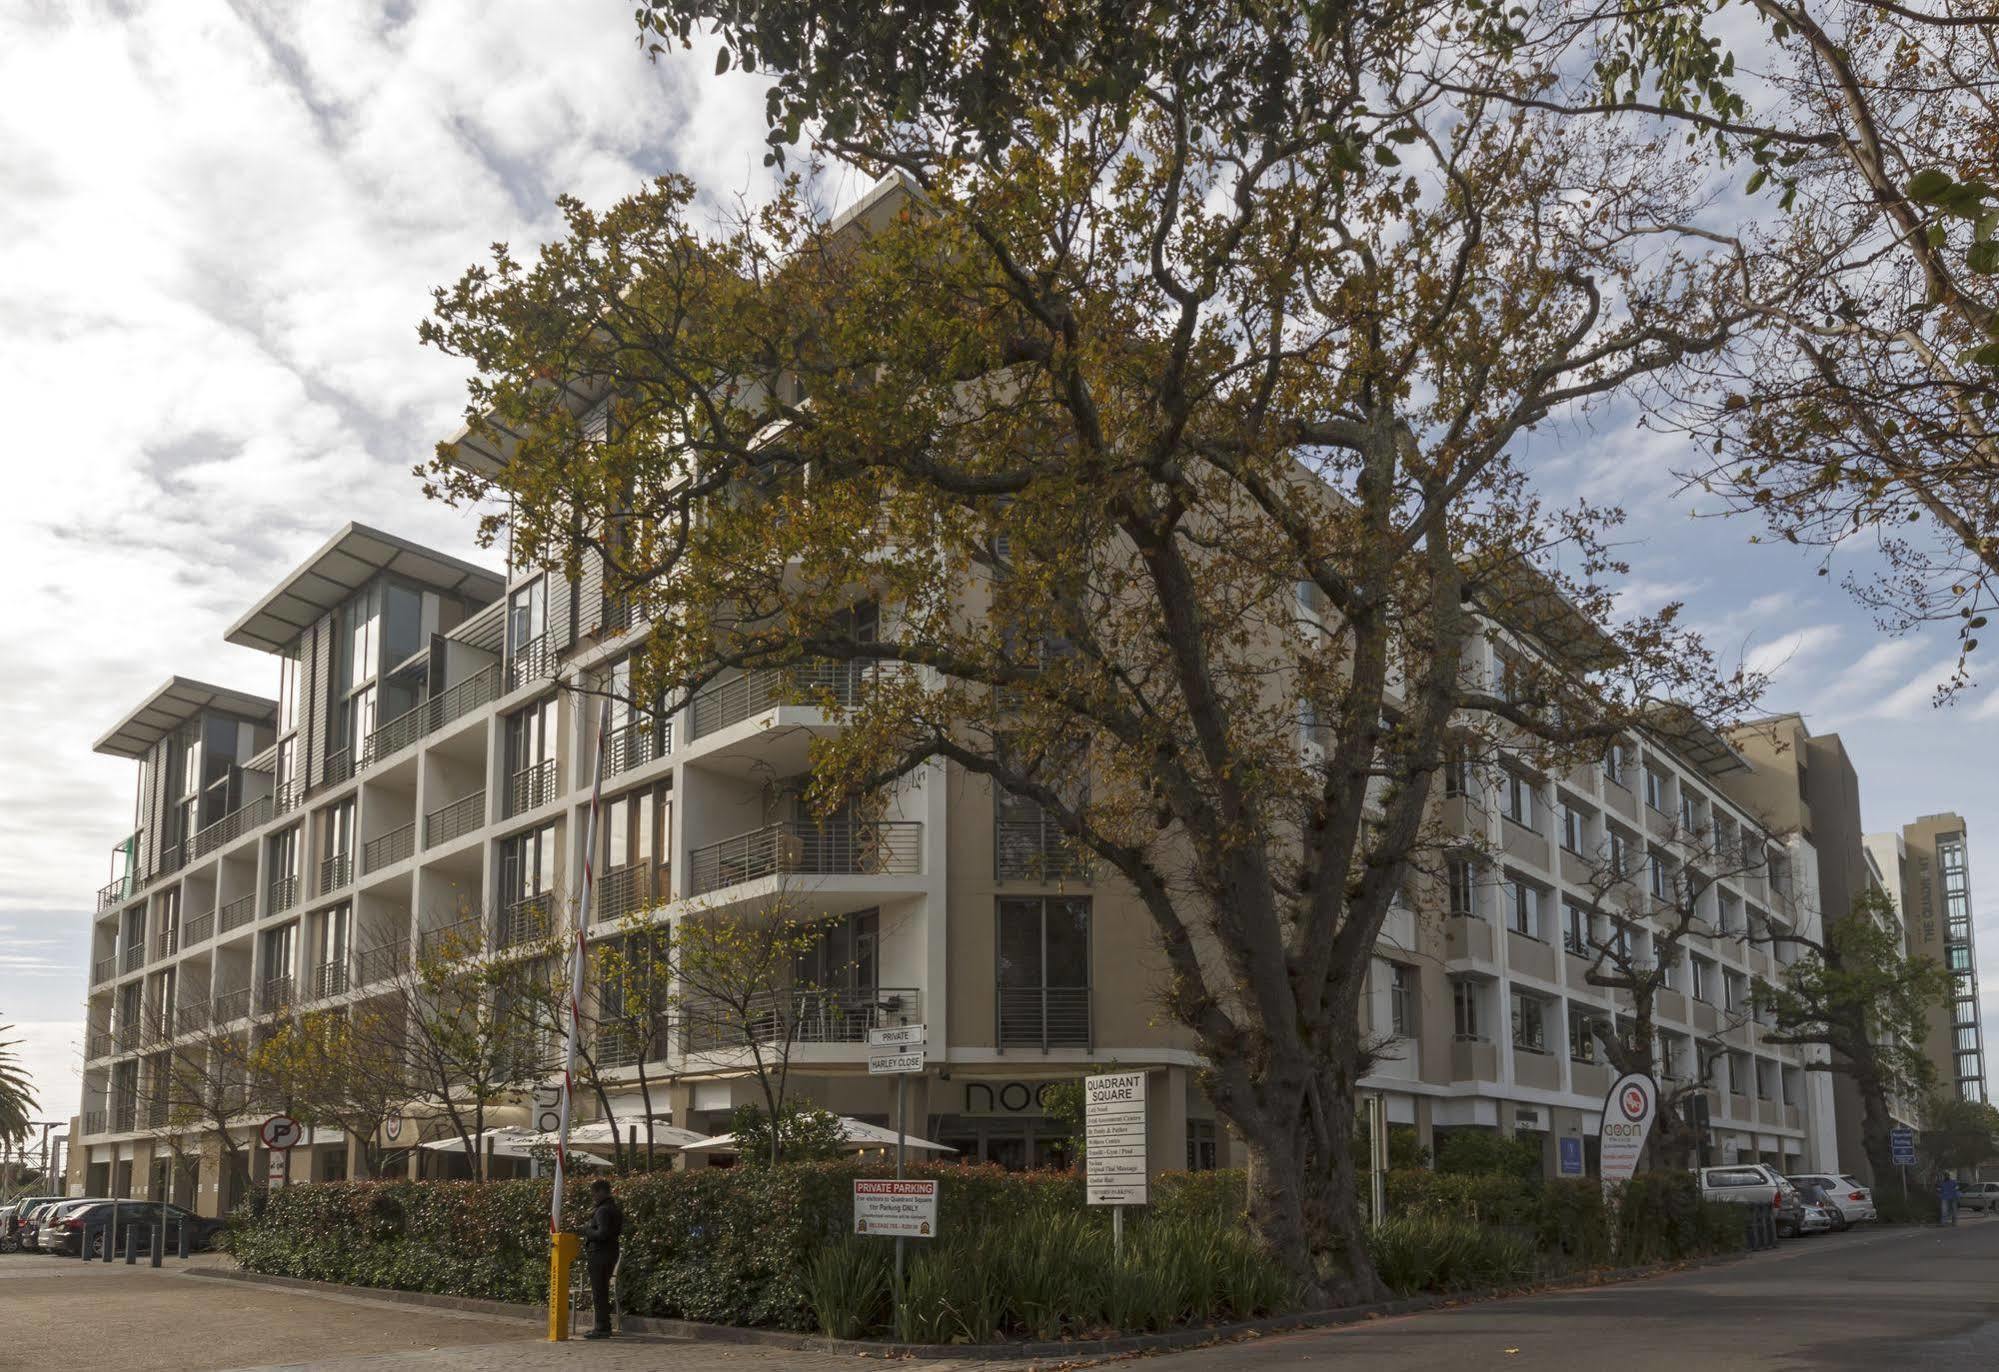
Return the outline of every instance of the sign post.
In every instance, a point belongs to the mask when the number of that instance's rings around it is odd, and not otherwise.
[[[1616,1246],[1618,1207],[1614,1188],[1631,1180],[1651,1133],[1658,1106],[1658,1088],[1650,1073],[1626,1073],[1612,1084],[1602,1107],[1600,1127],[1600,1167],[1614,1253]]]
[[[906,1085],[909,1074],[923,1072],[927,1042],[927,1026],[920,1024],[870,1029],[866,1032],[870,1075],[893,1074],[896,1078],[896,1135],[895,1177],[899,1183],[904,1177],[906,1142]],[[894,1264],[894,1300],[899,1311],[902,1296],[905,1234],[897,1231]],[[934,1188],[931,1197],[931,1232],[934,1232]],[[859,1195],[857,1190],[857,1225],[859,1221]]]
[[[1897,1126],[1890,1131],[1892,1161],[1900,1171],[1905,1208],[1909,1201],[1908,1168],[1917,1162],[1915,1131],[1907,1126]]]
[[[290,1179],[289,1164],[289,1151],[303,1140],[304,1128],[296,1119],[284,1114],[273,1114],[260,1125],[259,1136],[269,1153],[268,1184],[272,1189],[288,1185]]]
[[[1114,1248],[1121,1258],[1124,1206],[1148,1203],[1146,1118],[1146,1074],[1139,1071],[1085,1077],[1086,1127],[1086,1176],[1087,1204],[1113,1206]]]

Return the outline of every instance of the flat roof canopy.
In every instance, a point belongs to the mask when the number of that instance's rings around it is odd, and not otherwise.
[[[304,628],[341,604],[376,575],[386,571],[430,589],[462,595],[483,605],[501,596],[506,585],[503,576],[392,534],[350,522],[228,629],[225,642],[278,653],[296,639]]]
[[[175,676],[166,681],[93,745],[94,753],[140,759],[153,745],[205,710],[213,710],[259,721],[274,719],[277,701],[233,689]]]

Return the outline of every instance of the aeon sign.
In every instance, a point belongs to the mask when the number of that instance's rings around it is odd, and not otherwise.
[[[1632,1073],[1621,1077],[1611,1086],[1604,1103],[1600,1133],[1601,1176],[1605,1183],[1628,1181],[1635,1172],[1657,1112],[1657,1086],[1649,1074]]]

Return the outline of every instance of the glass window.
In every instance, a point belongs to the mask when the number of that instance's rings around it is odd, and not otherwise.
[[[1569,1052],[1572,1059],[1584,1063],[1593,1063],[1597,1060],[1598,1046],[1594,1030],[1598,1018],[1580,1007],[1570,1004],[1568,1011],[1568,1034]]]
[[[1390,983],[1389,994],[1391,1031],[1399,1037],[1412,1037],[1414,1032],[1416,989],[1416,970],[1404,964],[1390,964]]]
[[[1456,1037],[1465,1040],[1481,1039],[1478,1008],[1479,990],[1476,983],[1464,980],[1455,980],[1453,984],[1453,1001]]]
[[[1562,846],[1570,852],[1581,854],[1584,850],[1587,826],[1587,815],[1572,805],[1562,802]]]
[[[1057,987],[1080,988],[1089,986],[1089,898],[1006,898],[999,901],[998,964],[999,984],[1004,987],[1025,988]]]
[[[1564,932],[1564,945],[1568,952],[1578,956],[1587,956],[1592,953],[1591,920],[1589,911],[1572,902],[1566,902],[1564,908],[1565,923]]]
[[[1504,781],[1503,812],[1507,818],[1532,829],[1534,822],[1533,785],[1529,780],[1514,773],[1507,773]]]
[[[1613,742],[1606,748],[1602,760],[1603,775],[1608,782],[1623,787],[1626,772],[1624,751],[1621,745]]]
[[[1192,1171],[1215,1170],[1218,1165],[1218,1136],[1216,1120],[1189,1118],[1187,1122],[1187,1170]]]
[[[1540,1054],[1546,1051],[1543,1003],[1538,998],[1515,991],[1512,995],[1512,1030],[1514,1047]]]
[[[518,654],[524,647],[541,638],[546,631],[546,583],[543,577],[515,590],[509,599],[508,642],[510,654]]]
[[[1455,916],[1471,916],[1475,910],[1473,873],[1470,859],[1455,855],[1448,860],[1449,912]]]

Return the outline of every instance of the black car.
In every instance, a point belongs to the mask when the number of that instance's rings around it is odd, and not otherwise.
[[[177,1206],[137,1200],[102,1201],[67,1212],[56,1226],[43,1229],[40,1246],[43,1252],[101,1258],[116,1215],[115,1251],[123,1251],[129,1231],[140,1254],[150,1252],[154,1227],[165,1217],[164,1246],[167,1252],[178,1252],[182,1228],[187,1228],[190,1251],[203,1251],[212,1247],[215,1236],[226,1228],[226,1221],[198,1216]]]

